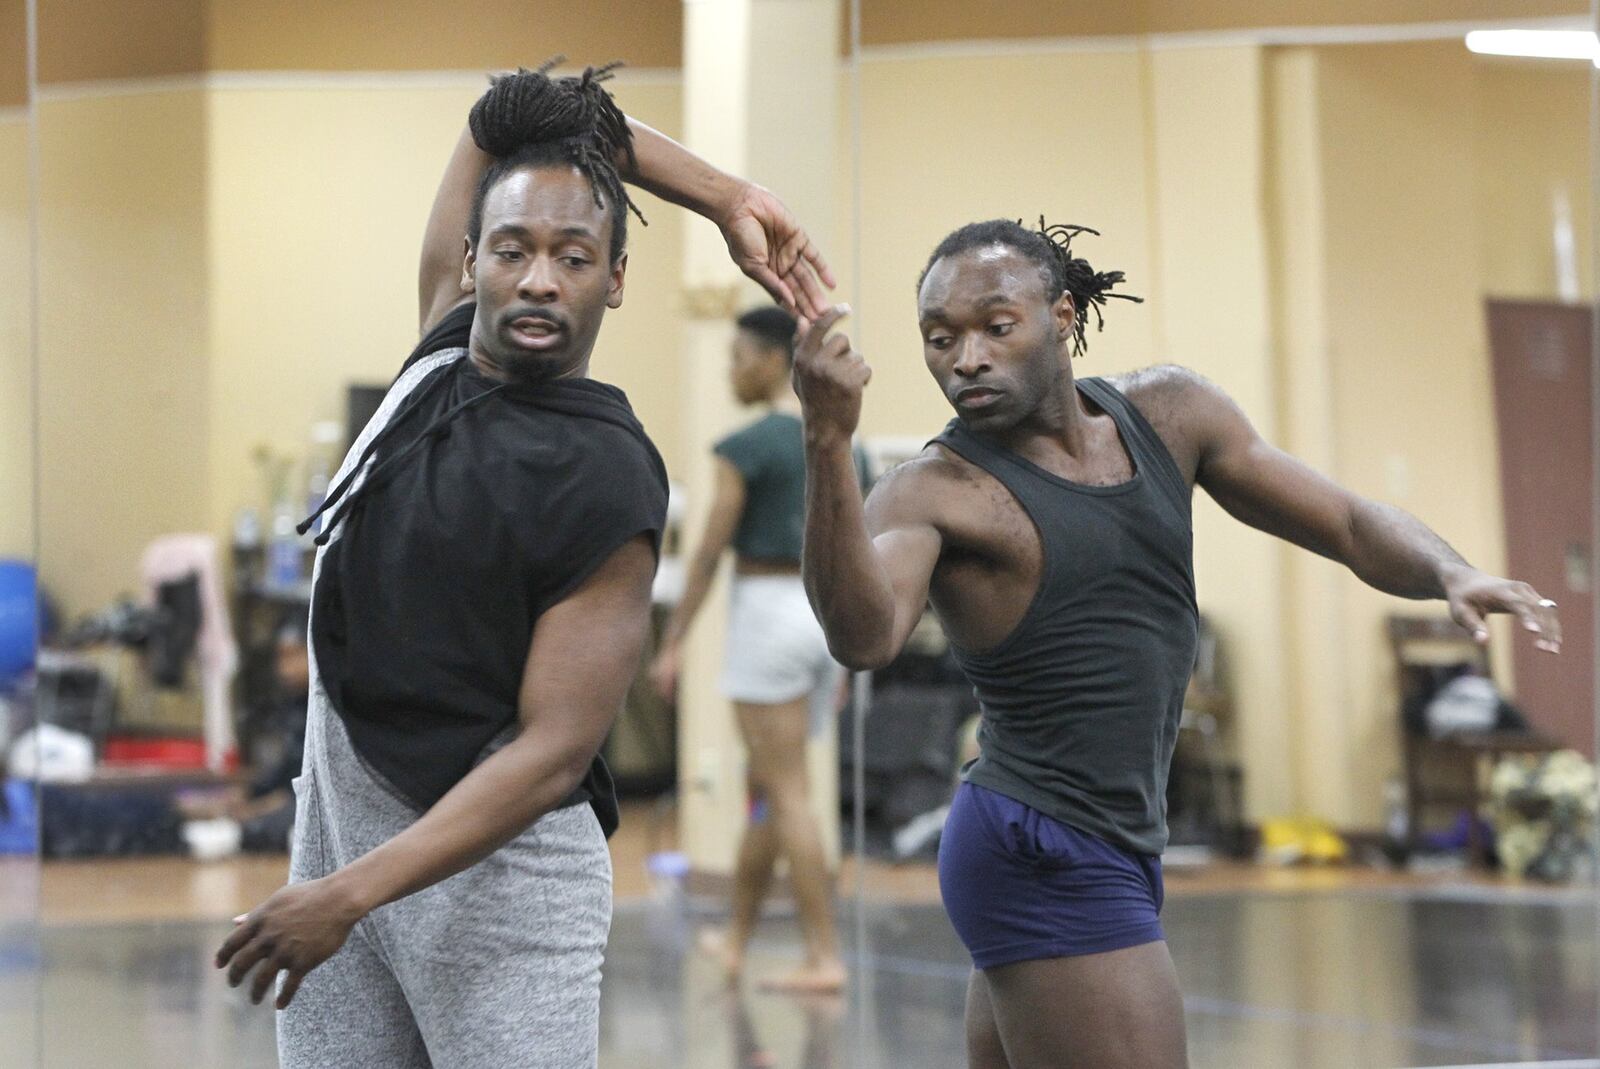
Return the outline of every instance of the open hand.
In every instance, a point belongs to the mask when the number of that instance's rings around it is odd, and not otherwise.
[[[847,439],[854,433],[859,422],[863,392],[871,377],[871,368],[853,347],[848,336],[840,333],[829,336],[829,332],[838,321],[850,313],[848,306],[840,304],[829,308],[813,322],[803,315],[799,322],[794,367],[794,386],[801,400],[808,430],[837,434]]]
[[[1562,631],[1556,603],[1543,597],[1529,584],[1493,576],[1475,569],[1463,569],[1446,580],[1446,593],[1452,617],[1481,643],[1488,641],[1488,632],[1484,617],[1493,613],[1509,613],[1517,616],[1525,630],[1534,635],[1536,648],[1552,653],[1560,653]]]
[[[324,879],[285,886],[252,912],[236,920],[236,928],[220,948],[215,961],[217,969],[227,967],[229,985],[238,988],[255,968],[249,999],[259,1005],[279,971],[287,973],[275,1004],[280,1011],[289,1005],[305,975],[335,953],[344,943],[361,915]]]
[[[753,183],[746,183],[720,223],[730,255],[740,270],[763,287],[779,303],[795,314],[816,318],[829,307],[825,288],[834,288],[836,280],[819,251],[782,201],[767,189]]]

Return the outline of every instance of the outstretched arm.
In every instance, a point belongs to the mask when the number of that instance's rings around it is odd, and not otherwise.
[[[1407,511],[1355,495],[1262,439],[1236,404],[1214,385],[1188,372],[1171,387],[1184,393],[1178,402],[1198,456],[1197,482],[1232,515],[1250,525],[1348,566],[1365,584],[1405,599],[1445,599],[1455,620],[1481,641],[1487,641],[1486,614],[1515,613],[1541,649],[1559,653],[1561,630],[1554,603],[1544,599],[1528,584],[1492,576],[1471,566],[1446,541]]]
[[[864,506],[850,438],[859,421],[862,392],[872,372],[844,335],[827,336],[829,329],[848,311],[841,305],[824,314],[814,325],[802,321],[795,362],[795,382],[804,410],[807,477],[802,570],[808,595],[827,636],[830,651],[839,662],[855,670],[872,670],[888,664],[900,652],[923,612],[943,540],[916,489],[917,475],[891,475],[880,482]]]
[[[704,216],[720,227],[732,258],[740,269],[787,309],[809,316],[819,315],[827,308],[826,291],[836,281],[823,256],[780,199],[766,189],[719,170],[663,134],[630,118],[635,165],[623,171],[623,178],[675,204]],[[463,269],[466,231],[476,189],[492,158],[475,145],[470,130],[462,131],[440,183],[425,231],[419,274],[420,323],[423,334],[470,292]]]
[[[525,666],[518,705],[523,729],[518,736],[474,768],[410,827],[359,859],[325,877],[284,887],[240,921],[218,953],[217,967],[227,966],[229,983],[237,987],[255,968],[250,997],[258,1003],[279,971],[287,971],[277,1007],[288,1005],[305,974],[336,952],[360,919],[377,907],[437,883],[488,856],[566,798],[577,787],[606,736],[634,677],[648,632],[650,590],[656,559],[649,539],[643,535],[622,546],[576,591],[539,616]]]

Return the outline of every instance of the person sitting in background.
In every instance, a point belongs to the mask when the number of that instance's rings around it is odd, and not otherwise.
[[[830,879],[821,835],[812,811],[805,750],[808,734],[821,728],[834,710],[844,672],[829,655],[825,638],[810,608],[799,574],[804,497],[804,458],[799,403],[791,385],[795,318],[779,307],[760,307],[740,315],[731,351],[730,381],[739,404],[765,410],[758,419],[715,444],[715,489],[706,527],[690,565],[685,591],[669,622],[650,674],[657,689],[668,700],[676,693],[684,639],[707,594],[725,549],[734,548],[736,561],[721,690],[734,703],[740,734],[748,753],[750,816],[738,853],[729,929],[724,939],[710,941],[723,958],[730,982],[737,979],[779,856],[787,858],[805,944],[806,966],[765,986],[798,991],[837,991],[845,979],[833,918]]]
[[[291,784],[302,768],[305,731],[305,716],[309,679],[306,621],[303,614],[281,625],[276,635],[274,720],[284,734],[280,757],[259,771],[246,786],[236,787],[220,797],[214,794],[178,799],[178,808],[188,822],[226,821],[238,827],[237,837],[220,827],[214,832],[185,833],[191,844],[209,834],[225,845],[235,842],[240,850],[256,853],[287,853],[296,810]]]

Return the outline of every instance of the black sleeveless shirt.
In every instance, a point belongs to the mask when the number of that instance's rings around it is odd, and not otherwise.
[[[428,809],[489,753],[517,733],[521,681],[534,628],[544,611],[571,593],[624,543],[646,533],[658,547],[668,502],[665,466],[619,388],[587,379],[504,385],[482,376],[466,354],[474,308],[470,302],[450,312],[406,362],[406,370],[428,356],[455,355],[423,376],[361,454],[348,459],[343,471],[365,476],[341,481],[329,495],[319,576],[313,595],[312,642],[322,683],[363,762],[420,811]],[[580,787],[560,804],[591,804],[608,837],[618,824],[611,775],[597,755]]]
[[[1039,588],[1017,628],[997,646],[984,652],[953,649],[981,704],[980,757],[964,771],[965,778],[1136,853],[1159,855],[1167,842],[1165,789],[1188,679],[1193,668],[1198,627],[1192,560],[1191,491],[1157,433],[1125,396],[1100,378],[1078,379],[1077,389],[1113,419],[1136,469],[1133,478],[1117,486],[1085,486],[1055,476],[1022,457],[973,434],[957,419],[935,440],[992,475],[1014,495],[1041,534],[1042,566]]]

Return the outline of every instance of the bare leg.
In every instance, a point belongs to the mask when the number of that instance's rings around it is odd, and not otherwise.
[[[731,905],[731,918],[725,942],[719,949],[729,980],[736,980],[741,973],[745,951],[759,921],[761,909],[770,888],[780,844],[772,818],[771,807],[768,801],[767,811],[760,822],[747,824],[738,852]],[[764,793],[752,783],[750,795],[765,800]]]
[[[983,972],[974,969],[969,979],[965,1018],[968,1069],[1010,1069],[992,1007],[987,980]]]
[[[811,810],[806,756],[809,704],[807,697],[779,705],[736,704],[737,715],[748,748],[751,780],[768,800],[768,818],[783,856],[787,858],[806,951],[806,966],[792,975],[765,985],[773,988],[797,991],[836,991],[844,984],[845,970],[839,954],[833,912],[831,877],[828,872],[821,837]]]
[[[1022,962],[987,970],[984,975],[1010,1069],[1188,1069],[1182,1000],[1173,963],[1165,943],[1159,941],[1108,953]]]

